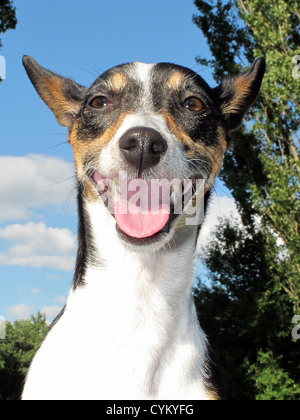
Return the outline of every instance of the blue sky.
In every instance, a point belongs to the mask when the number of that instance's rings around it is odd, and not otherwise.
[[[209,84],[214,84],[210,71],[202,68],[195,61],[195,56],[210,57],[210,52],[200,31],[192,22],[192,15],[197,12],[192,0],[153,0],[149,2],[130,0],[123,2],[119,0],[88,0],[84,2],[77,0],[13,0],[17,10],[18,24],[16,30],[9,31],[1,37],[3,45],[0,53],[6,59],[6,79],[0,85],[0,148],[0,315],[9,320],[27,316],[40,310],[46,313],[48,320],[52,319],[63,305],[72,281],[76,244],[76,193],[74,189],[74,169],[71,149],[66,142],[66,130],[58,125],[50,110],[43,103],[29,82],[21,63],[24,54],[33,56],[41,65],[65,76],[73,78],[82,85],[90,85],[99,74],[111,67],[128,61],[159,62],[173,62],[193,69],[201,74]],[[219,216],[234,208],[225,188],[219,182],[217,188],[219,197],[216,205]]]

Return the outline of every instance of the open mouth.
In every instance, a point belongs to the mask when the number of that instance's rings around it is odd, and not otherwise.
[[[116,221],[116,228],[121,237],[131,243],[147,244],[161,239],[162,235],[169,233],[173,222],[179,215],[183,213],[185,206],[190,202],[196,191],[196,179],[189,179],[182,181],[177,179],[171,182],[165,179],[161,180],[152,179],[148,180],[142,178],[128,179],[125,173],[121,173],[119,178],[115,179],[104,177],[97,170],[91,173],[90,178],[103,202]]]

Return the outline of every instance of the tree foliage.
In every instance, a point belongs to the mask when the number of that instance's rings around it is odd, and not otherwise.
[[[0,339],[0,400],[15,400],[20,398],[22,388],[24,380],[32,359],[40,344],[45,336],[48,327],[45,316],[39,313],[35,316],[32,316],[30,320],[21,320],[13,322],[6,322],[5,339]]]
[[[274,358],[272,351],[265,352],[259,350],[257,362],[249,368],[249,372],[253,380],[254,380],[257,391],[256,400],[299,400],[300,394],[300,385],[295,382],[285,370],[281,368],[281,364],[282,356]]]
[[[300,53],[300,16],[299,3],[291,0],[277,0],[271,3],[266,0],[248,0],[208,1],[196,0],[195,3],[201,13],[194,17],[194,21],[206,35],[214,57],[211,61],[198,58],[199,62],[213,67],[217,82],[227,74],[235,74],[241,71],[242,67],[253,61],[255,57],[266,56],[268,69],[263,83],[261,95],[247,118],[247,123],[238,134],[233,134],[234,146],[226,156],[221,176],[232,192],[246,220],[254,214],[259,214],[265,229],[281,239],[277,243],[278,249],[271,247],[279,256],[285,253],[284,270],[276,264],[269,267],[278,283],[294,302],[296,309],[300,310],[300,239],[299,235],[300,207],[299,181],[300,173],[299,113],[300,80],[293,77],[294,63],[293,58]]]
[[[299,233],[300,211],[300,172],[299,113],[300,79],[295,76],[295,56],[300,55],[300,18],[299,3],[291,0],[276,0],[272,2],[265,0],[194,0],[200,13],[192,19],[206,36],[213,56],[212,61],[197,57],[198,62],[212,68],[217,83],[226,76],[237,74],[259,56],[265,56],[267,63],[267,71],[259,98],[249,113],[243,126],[238,132],[232,133],[232,147],[225,157],[221,177],[230,190],[238,205],[243,221],[243,228],[222,223],[219,228],[219,232],[204,259],[211,272],[213,288],[199,293],[199,312],[205,318],[200,304],[212,304],[216,298],[228,306],[222,314],[228,347],[224,346],[217,336],[213,339],[221,346],[225,360],[226,379],[232,398],[256,398],[263,399],[263,395],[287,399],[288,391],[280,393],[271,377],[278,370],[278,377],[287,378],[289,384],[285,389],[295,394],[300,375],[295,349],[299,349],[299,343],[292,342],[290,325],[293,314],[300,313],[300,242]],[[242,329],[250,344],[249,353],[239,340]],[[243,325],[238,325],[236,314],[245,319]],[[236,289],[235,300],[231,299],[232,287]],[[207,323],[219,316],[210,312],[211,318]],[[237,340],[237,347],[233,352],[234,336]],[[243,306],[248,315],[240,316]],[[251,302],[243,295],[250,292]],[[267,372],[270,373],[270,385],[267,384]],[[245,252],[247,256],[242,258],[240,252]],[[244,383],[243,391],[238,389]],[[232,302],[235,310],[231,312]]]
[[[0,33],[4,33],[8,30],[11,29],[15,29],[15,28],[17,24],[16,12],[15,8],[14,8],[11,0],[0,0]],[[2,46],[1,38],[0,41],[0,50]],[[2,80],[1,75],[0,77],[0,83]]]
[[[238,220],[226,219],[221,221],[213,239],[207,249],[203,251],[203,260],[209,270],[210,287],[200,281],[195,298],[199,318],[202,326],[207,333],[214,352],[219,363],[224,386],[228,399],[241,400],[253,400],[263,395],[263,387],[266,383],[267,369],[266,363],[272,359],[263,359],[263,353],[272,354],[276,361],[271,364],[270,368],[275,377],[281,372],[288,376],[289,381],[295,385],[294,394],[296,389],[300,398],[300,389],[296,386],[297,380],[300,376],[300,367],[298,362],[299,352],[299,343],[291,338],[293,305],[286,293],[273,293],[272,288],[272,280],[268,274],[268,266],[264,256],[265,252],[266,240],[263,233],[259,227],[241,225]],[[275,385],[278,389],[280,382],[274,381],[270,376],[270,382],[266,388],[267,395],[271,392],[279,396],[284,396],[271,387]],[[282,387],[286,386],[281,382]]]
[[[17,25],[16,10],[11,0],[0,0],[0,33],[4,33],[8,30],[11,29],[15,29],[16,25]],[[0,49],[2,46],[2,44],[0,40]]]

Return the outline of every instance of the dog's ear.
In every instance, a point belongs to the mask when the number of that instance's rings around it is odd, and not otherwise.
[[[236,130],[241,124],[244,116],[254,102],[259,92],[266,68],[266,63],[264,58],[258,58],[247,71],[234,78],[229,78],[224,80],[221,85],[214,89],[216,99],[219,104],[225,122],[226,128],[230,131]]]
[[[23,56],[23,64],[30,80],[43,100],[54,113],[58,121],[62,126],[71,127],[78,112],[85,95],[88,89],[78,84],[70,79],[64,78],[42,67],[32,58],[28,56]]]

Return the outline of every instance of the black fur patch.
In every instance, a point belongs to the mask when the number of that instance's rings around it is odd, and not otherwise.
[[[218,137],[217,130],[220,120],[220,115],[216,106],[213,100],[213,91],[199,75],[192,71],[186,68],[167,63],[161,63],[154,66],[152,73],[152,91],[154,108],[157,113],[162,109],[170,113],[180,128],[195,142],[202,142],[203,144],[213,146],[218,144]],[[203,101],[205,108],[199,113],[194,113],[187,110],[182,106],[183,101],[191,96],[195,96]],[[167,89],[168,78],[176,71],[183,74],[185,81],[183,85],[177,90]]]
[[[219,369],[215,360],[215,356],[213,351],[209,345],[208,347],[206,357],[205,368],[206,378],[205,383],[206,387],[209,392],[214,393],[218,396],[220,400],[225,400],[226,398],[225,392],[223,386],[222,380],[220,374]]]
[[[122,113],[138,112],[138,99],[140,95],[141,87],[137,80],[130,76],[130,72],[132,75],[132,64],[124,64],[106,72],[96,80],[89,90],[78,115],[77,116],[77,122],[78,126],[77,131],[77,139],[80,141],[90,141],[101,136],[103,133],[117,121]],[[118,72],[123,73],[128,78],[128,82],[126,86],[121,92],[117,92],[109,88],[108,82],[111,77]],[[104,96],[108,98],[112,104],[109,108],[100,111],[92,108],[89,104],[92,99],[97,96]]]
[[[85,191],[83,186],[79,181],[78,186],[78,247],[75,272],[73,282],[73,290],[80,286],[84,286],[84,280],[88,263],[100,267],[104,266],[103,260],[99,260],[94,242],[90,220],[89,215],[85,209],[84,205],[85,195]]]

